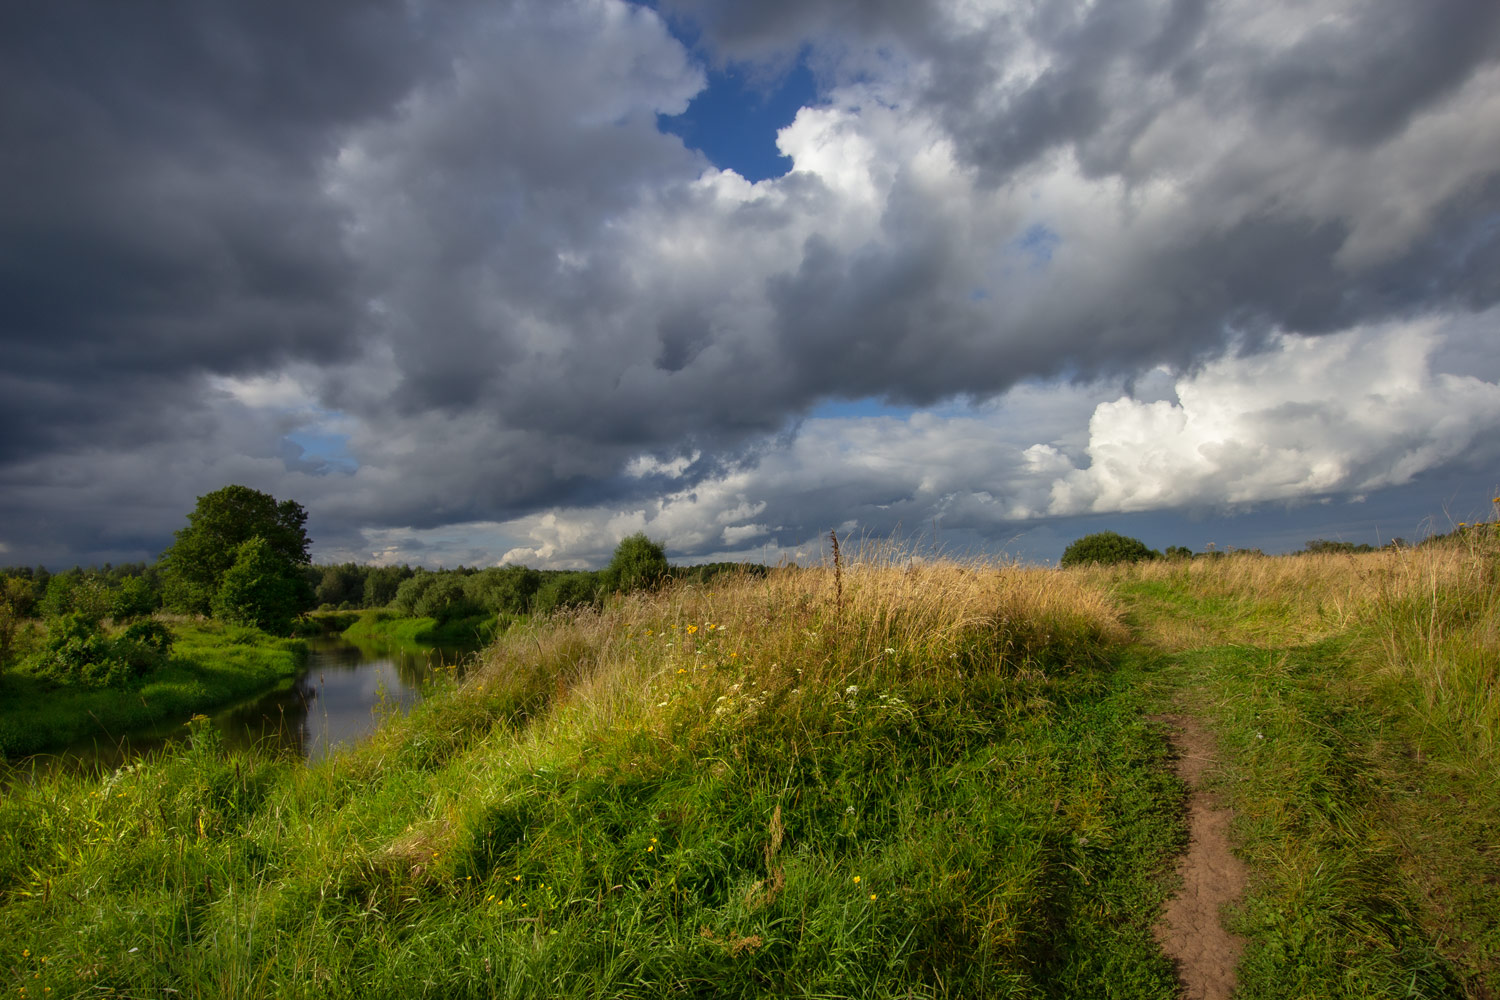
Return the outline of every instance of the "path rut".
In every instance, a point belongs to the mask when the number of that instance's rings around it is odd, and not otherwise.
[[[1232,814],[1205,787],[1205,776],[1216,760],[1214,739],[1197,719],[1183,714],[1155,717],[1172,728],[1171,739],[1177,752],[1177,773],[1190,790],[1188,809],[1190,837],[1188,847],[1177,863],[1177,872],[1183,887],[1168,904],[1154,932],[1166,953],[1176,962],[1185,1000],[1219,1000],[1230,997],[1236,984],[1235,970],[1245,941],[1225,929],[1219,917],[1224,906],[1239,899],[1247,881],[1247,867],[1231,852],[1228,834]]]

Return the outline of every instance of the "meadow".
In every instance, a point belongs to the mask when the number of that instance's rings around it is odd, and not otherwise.
[[[1247,556],[1062,570],[914,558],[884,546],[832,565],[674,586],[508,627],[461,681],[440,682],[411,716],[391,716],[368,743],[316,765],[226,751],[202,725],[178,748],[106,774],[11,774],[0,810],[0,982],[16,995],[439,996],[1175,997],[1179,984],[1153,935],[1185,837],[1183,798],[1161,712],[1197,715],[1222,751],[1211,781],[1235,812],[1234,844],[1252,871],[1247,895],[1225,917],[1247,940],[1239,996],[1495,996],[1500,986],[1500,805],[1496,767],[1497,557],[1494,535],[1472,530],[1431,546],[1362,555]]]

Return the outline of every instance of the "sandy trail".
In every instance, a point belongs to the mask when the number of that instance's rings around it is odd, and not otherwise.
[[[1188,805],[1190,841],[1176,868],[1183,887],[1168,904],[1154,932],[1168,956],[1176,961],[1186,1000],[1219,1000],[1230,997],[1236,984],[1235,970],[1245,941],[1224,929],[1219,916],[1224,905],[1238,899],[1246,884],[1247,868],[1230,850],[1228,834],[1232,813],[1204,789],[1204,777],[1215,762],[1216,749],[1212,737],[1197,719],[1179,714],[1155,717],[1172,727],[1171,739],[1177,752],[1177,773],[1191,790]]]

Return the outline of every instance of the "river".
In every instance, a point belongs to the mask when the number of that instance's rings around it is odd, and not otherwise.
[[[315,637],[307,640],[309,650],[304,671],[289,685],[263,694],[253,699],[205,713],[229,747],[257,747],[271,752],[296,754],[309,761],[320,760],[341,746],[350,746],[370,733],[386,713],[407,711],[422,698],[422,685],[438,671],[457,665],[460,672],[474,647],[426,647],[358,645],[338,637]],[[184,720],[177,719],[138,731],[100,737],[21,762],[20,766],[100,766],[110,769],[185,735]]]

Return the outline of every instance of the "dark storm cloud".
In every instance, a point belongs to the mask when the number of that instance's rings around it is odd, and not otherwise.
[[[425,25],[412,19],[404,3],[118,3],[7,4],[0,16],[0,142],[0,335],[10,376],[21,382],[0,406],[5,456],[64,445],[69,436],[141,441],[142,422],[101,420],[103,407],[127,413],[179,404],[188,385],[163,383],[191,371],[261,371],[289,358],[328,360],[348,354],[356,331],[351,296],[353,265],[340,250],[341,215],[322,195],[318,173],[341,128],[386,110],[433,57]],[[21,421],[42,431],[36,438],[15,433]]]
[[[698,48],[692,55],[650,8],[602,0],[494,4],[185,2],[9,5],[0,20],[0,472],[10,533],[101,552],[109,539],[85,531],[112,494],[138,504],[149,482],[170,482],[176,509],[229,480],[299,497],[342,540],[357,526],[422,527],[522,517],[548,507],[636,506],[669,491],[713,486],[792,447],[787,431],[829,397],[929,404],[960,396],[987,400],[1033,378],[1127,379],[1163,362],[1188,372],[1231,349],[1270,349],[1280,328],[1318,335],[1397,318],[1484,310],[1500,299],[1500,102],[1494,99],[1500,6],[1452,0],[1277,6],[1247,0],[961,5],[931,0],[663,0],[662,10]],[[815,67],[822,95],[780,138],[797,169],[751,189],[657,126],[685,109],[706,80],[695,60],[748,63],[770,74],[799,56]],[[757,481],[784,532],[842,510],[866,511],[869,522],[927,518],[942,499],[872,464],[814,497],[788,477]],[[287,434],[340,421],[350,460],[304,455]],[[694,459],[668,473],[626,474],[639,456]],[[994,524],[985,502],[952,501],[955,523]],[[287,401],[269,402],[245,377],[285,374]],[[1024,442],[992,460],[1015,464]],[[693,545],[728,544],[710,530]]]

